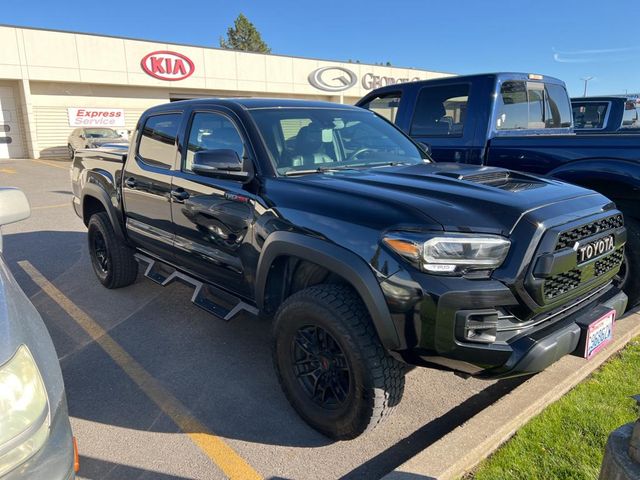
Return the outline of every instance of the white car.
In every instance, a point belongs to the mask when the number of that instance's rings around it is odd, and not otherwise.
[[[38,312],[14,279],[2,256],[2,237],[0,233],[0,480],[36,479],[41,480],[63,480],[74,479],[77,468],[77,449],[71,430],[62,375],[57,355],[47,328]],[[30,214],[29,204],[23,192],[13,188],[0,188],[0,226],[27,218]]]

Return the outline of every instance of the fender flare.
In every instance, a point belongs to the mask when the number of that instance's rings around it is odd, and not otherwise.
[[[382,345],[389,350],[397,349],[400,345],[398,333],[392,320],[385,298],[378,281],[370,267],[365,261],[354,253],[344,248],[320,239],[293,232],[278,231],[269,235],[264,244],[258,263],[256,275],[256,302],[259,309],[263,309],[265,300],[264,295],[269,272],[274,261],[281,256],[290,256],[307,260],[320,265],[345,279],[357,291],[364,303],[369,313]]]
[[[84,217],[84,203],[86,198],[89,197],[94,198],[102,204],[108,216],[116,235],[117,236],[122,239],[126,239],[123,230],[118,213],[116,211],[107,192],[96,184],[87,182],[83,187],[83,190],[81,198],[81,204]]]

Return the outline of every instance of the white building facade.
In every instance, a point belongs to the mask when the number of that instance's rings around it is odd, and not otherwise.
[[[421,70],[251,53],[88,34],[6,26],[0,27],[0,158],[64,157],[67,153],[67,137],[74,128],[81,126],[107,126],[119,130],[132,130],[140,114],[149,107],[170,101],[189,98],[231,96],[290,97],[353,103],[370,90],[387,84],[446,76],[451,74]]]

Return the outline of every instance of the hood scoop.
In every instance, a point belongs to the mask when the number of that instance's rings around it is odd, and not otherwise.
[[[507,191],[516,192],[538,188],[544,185],[542,181],[530,176],[504,169],[498,168],[483,168],[481,172],[475,171],[470,173],[460,172],[439,172],[438,175],[447,176],[447,177],[492,187]]]

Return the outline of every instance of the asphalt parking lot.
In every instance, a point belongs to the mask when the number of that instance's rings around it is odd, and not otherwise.
[[[380,478],[512,389],[520,380],[493,382],[460,378],[450,373],[417,368],[408,373],[404,399],[392,418],[382,427],[351,442],[331,442],[307,426],[290,407],[280,389],[271,364],[268,322],[244,316],[226,324],[192,305],[190,288],[177,284],[162,288],[141,276],[133,286],[115,291],[103,288],[93,276],[86,247],[86,229],[71,207],[68,162],[48,160],[0,160],[0,185],[21,187],[31,200],[32,218],[4,228],[4,256],[14,275],[41,314],[53,338],[63,369],[73,430],[78,440],[81,456],[80,479],[215,479],[227,477],[285,479]]]

